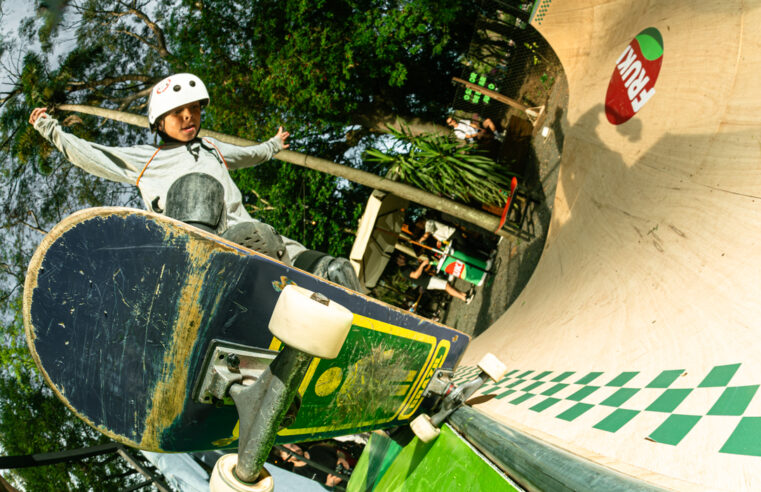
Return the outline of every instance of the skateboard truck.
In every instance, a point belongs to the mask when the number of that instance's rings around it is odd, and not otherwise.
[[[437,371],[426,389],[424,396],[431,396],[438,395],[441,402],[436,413],[432,417],[422,413],[412,421],[410,425],[416,436],[425,443],[430,442],[438,436],[440,427],[449,416],[460,407],[490,378],[496,383],[503,377],[507,369],[497,357],[488,352],[478,364],[480,372],[475,378],[459,386],[451,382],[451,371]]]
[[[236,356],[240,363],[237,368],[239,372],[243,361],[237,352],[218,353],[216,358],[219,362],[218,377],[211,375],[209,385],[202,382],[198,393],[202,399],[208,395],[223,401],[229,395],[238,410],[240,435],[238,455],[224,455],[215,466],[210,482],[211,491],[234,491],[271,490],[274,486],[272,479],[263,467],[284,417],[292,406],[299,387],[314,357],[330,359],[336,357],[351,327],[353,316],[351,312],[321,295],[293,285],[289,285],[284,288],[276,305],[269,325],[270,331],[285,344],[283,350],[253,379],[236,376]],[[225,394],[219,394],[220,388],[225,388]]]
[[[313,356],[299,350],[286,346],[262,374],[256,382],[250,385],[235,383],[230,387],[230,395],[238,409],[240,420],[240,434],[238,458],[236,474],[241,481],[250,483],[256,480],[273,444],[281,422],[293,400],[299,385],[305,375]]]
[[[213,340],[210,345],[205,358],[202,372],[203,376],[193,390],[193,399],[200,403],[220,405],[234,405],[233,401],[229,394],[229,390],[233,383],[250,384],[259,379],[264,370],[270,365],[277,355],[277,351],[264,350],[219,340]]]

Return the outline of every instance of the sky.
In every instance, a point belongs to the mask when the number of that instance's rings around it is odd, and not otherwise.
[[[3,15],[0,19],[0,36],[5,40],[18,40],[18,31],[21,21],[25,18],[35,15],[35,7],[36,1],[30,0],[1,0]],[[73,47],[73,35],[62,31],[58,33],[63,35],[54,46],[52,59],[55,67],[55,61],[70,48]],[[2,57],[2,67],[0,67],[0,92],[5,92],[8,88],[8,83],[9,76],[4,67],[14,67],[14,60],[5,53]],[[30,48],[36,51],[40,51],[40,43],[36,41]]]
[[[32,13],[33,9],[32,3],[27,0],[5,0],[2,5],[3,15],[0,19],[0,34],[3,39],[16,39],[18,28],[22,19],[28,16]],[[8,75],[5,71],[5,68],[0,68],[0,88],[4,93],[7,89]],[[2,56],[3,67],[6,67],[11,61],[6,54]]]
[[[3,11],[5,15],[2,21],[2,27],[4,32],[10,27],[18,26],[19,22],[25,17],[33,13],[33,8],[34,2],[27,0],[5,0],[3,3]]]

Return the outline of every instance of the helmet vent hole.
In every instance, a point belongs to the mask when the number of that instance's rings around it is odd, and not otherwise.
[[[181,86],[179,85],[175,85],[173,88],[173,89],[175,92],[179,92],[181,90]]]
[[[189,84],[191,87],[195,87],[196,85],[195,81],[191,80],[190,82],[189,80]]]

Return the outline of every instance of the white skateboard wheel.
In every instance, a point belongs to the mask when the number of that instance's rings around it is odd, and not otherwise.
[[[490,353],[487,353],[478,364],[478,367],[490,377],[495,382],[501,381],[507,371],[506,367],[497,357]]]
[[[265,468],[262,468],[257,482],[252,484],[240,481],[234,473],[234,470],[238,460],[238,454],[226,454],[217,460],[215,465],[209,482],[210,492],[274,492],[274,481],[272,477]]]
[[[440,433],[440,429],[433,425],[428,415],[424,414],[421,414],[410,423],[410,427],[417,438],[424,443],[428,443],[436,439]]]
[[[314,298],[315,294],[311,291],[295,285],[287,285],[282,291],[274,309],[269,325],[270,331],[285,344],[308,354],[325,359],[332,359],[337,356],[352,325],[353,315],[348,309],[322,296],[324,303]]]

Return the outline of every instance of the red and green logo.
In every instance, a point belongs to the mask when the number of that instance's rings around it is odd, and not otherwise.
[[[661,68],[664,48],[663,39],[659,31],[651,27],[640,32],[626,48],[617,61],[607,90],[605,108],[608,121],[615,125],[619,125],[631,119],[655,94],[655,84]]]

